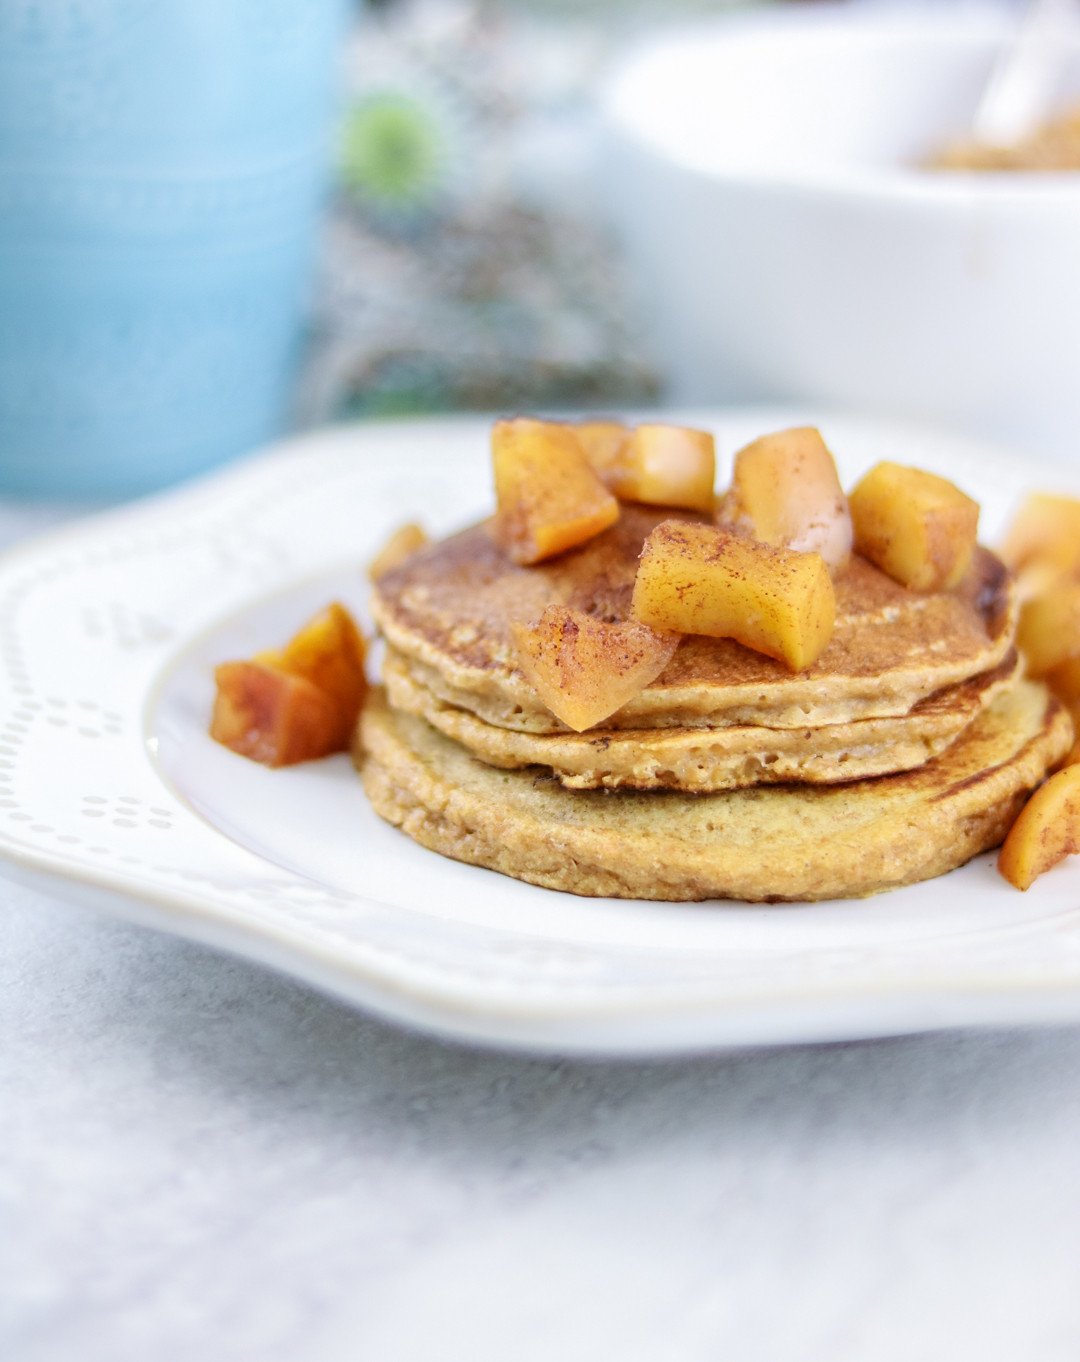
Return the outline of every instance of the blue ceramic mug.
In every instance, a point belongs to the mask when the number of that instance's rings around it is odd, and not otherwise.
[[[288,410],[330,147],[336,54],[348,0],[0,0],[0,491],[33,496],[121,496],[164,485],[256,446],[281,431]]]

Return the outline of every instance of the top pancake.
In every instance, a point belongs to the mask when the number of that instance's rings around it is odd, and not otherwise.
[[[729,639],[686,636],[661,676],[603,724],[604,728],[682,727],[745,724],[791,729],[902,715],[927,696],[999,665],[1012,646],[1017,608],[1011,578],[995,555],[980,547],[967,578],[954,591],[922,594],[906,590],[858,555],[836,580],[837,616],[832,639],[814,666],[800,674]],[[624,503],[619,522],[584,545],[533,567],[518,567],[494,542],[485,522],[426,548],[378,580],[372,603],[376,621],[390,644],[423,670],[424,681],[442,700],[473,711],[490,724],[524,732],[551,733],[567,730],[542,704],[516,665],[509,629],[511,621],[535,621],[549,604],[563,604],[614,622],[627,618],[641,545],[654,527],[664,519],[702,520],[701,515]]]

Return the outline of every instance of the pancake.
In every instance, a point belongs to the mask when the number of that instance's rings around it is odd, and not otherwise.
[[[372,691],[358,730],[356,758],[374,810],[417,842],[451,858],[496,870],[531,883],[583,895],[678,901],[730,898],[758,901],[809,900],[864,896],[943,874],[1000,842],[1028,794],[1069,747],[1073,727],[1065,709],[1040,684],[1020,681],[1000,694],[943,754],[913,771],[840,785],[757,786],[704,796],[672,791],[571,791],[531,770],[505,771],[484,764],[418,717],[391,710],[381,687]]]
[[[728,639],[685,636],[662,675],[604,723],[604,729],[720,727],[729,724],[801,729],[903,715],[935,692],[1000,666],[1012,647],[1017,609],[1012,579],[995,555],[979,548],[970,573],[953,592],[918,594],[905,589],[858,555],[836,581],[837,615],[833,637],[815,666],[794,675],[783,664]],[[627,618],[639,552],[646,536],[664,518],[700,520],[701,516],[624,503],[618,523],[582,546],[533,567],[518,567],[495,545],[483,523],[425,549],[377,581],[372,604],[376,622],[390,645],[407,660],[416,681],[442,702],[473,713],[490,725],[522,733],[549,734],[570,731],[544,707],[516,665],[509,631],[510,621],[535,620],[548,604],[561,603],[611,621]]]
[[[912,769],[944,751],[990,701],[1015,680],[1019,664],[1015,651],[995,670],[942,690],[915,705],[906,715],[800,729],[780,729],[734,724],[718,728],[593,729],[582,733],[533,734],[492,726],[469,711],[448,704],[419,682],[405,659],[390,649],[382,669],[391,707],[420,717],[488,764],[502,768],[545,766],[566,788],[678,789],[701,792],[794,781],[833,783]]]

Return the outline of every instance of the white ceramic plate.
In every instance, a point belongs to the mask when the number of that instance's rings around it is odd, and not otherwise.
[[[1057,868],[1022,896],[998,878],[989,855],[937,881],[863,901],[765,907],[721,902],[690,906],[583,899],[536,888],[426,852],[374,817],[345,756],[275,773],[218,748],[206,735],[213,663],[281,642],[317,607],[338,596],[366,617],[363,566],[391,527],[417,517],[436,535],[483,514],[490,504],[486,421],[466,420],[347,427],[307,437],[189,488],[75,525],[15,551],[0,566],[0,848],[16,874],[58,876],[79,899],[274,966],[378,1012],[449,1036],[556,1052],[662,1053],[731,1045],[865,1037],[941,1027],[1080,1019],[1080,859]],[[1025,486],[1062,484],[1062,471],[1033,470],[994,451],[921,432],[818,415],[847,481],[882,457],[944,471],[981,499],[991,541]],[[797,419],[791,413],[741,411],[693,417],[716,430],[723,463],[744,440]]]

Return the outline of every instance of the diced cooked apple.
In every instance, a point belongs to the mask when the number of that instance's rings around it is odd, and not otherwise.
[[[1001,557],[1014,571],[1021,572],[1033,563],[1040,563],[1064,572],[1080,565],[1080,500],[1062,496],[1037,493],[1028,496],[1013,520],[1001,548]]]
[[[535,624],[514,623],[511,628],[519,665],[541,700],[553,714],[579,733],[599,723],[617,711],[663,671],[678,646],[679,635],[657,631],[637,621],[609,623],[566,606],[549,605]]]
[[[850,559],[853,537],[852,520],[832,455],[817,428],[805,427],[778,432],[758,439],[736,453],[732,483],[719,508],[717,521],[752,535],[756,539],[773,546],[821,554],[832,573],[843,569]]]
[[[588,460],[610,491],[623,500],[711,512],[714,504],[715,462],[715,439],[710,433],[687,427],[656,423],[645,424],[632,429],[616,421],[578,422],[570,427],[578,437]]]
[[[309,681],[259,661],[239,661],[220,664],[215,671],[217,690],[209,736],[233,751],[267,766],[278,767],[323,757],[346,746],[351,729],[343,723],[341,712],[331,697]]]
[[[365,666],[365,644],[358,628],[348,611],[340,603],[334,602],[306,623],[281,652],[278,664],[287,673],[305,678],[327,693],[350,719],[350,726],[359,714],[367,689]]]
[[[655,629],[733,638],[753,649],[785,662],[793,672],[812,667],[831,637],[835,614],[835,595],[829,572],[821,556],[768,546],[750,538],[702,524],[669,519],[656,527],[645,542],[636,577],[630,614]]]
[[[492,442],[497,509],[494,524],[495,541],[520,565],[538,562],[585,542],[618,520],[618,503],[588,462],[578,438],[570,428],[559,423],[520,418],[496,422]]]
[[[650,423],[637,426],[607,477],[607,484],[620,498],[650,504],[712,512],[715,498],[715,440],[711,433],[683,426]]]
[[[998,870],[1016,889],[1027,890],[1037,877],[1069,855],[1080,851],[1080,763],[1066,767],[1049,778],[1032,796],[1011,828],[999,853]]]
[[[399,566],[428,543],[428,537],[421,525],[411,522],[401,526],[391,534],[369,566],[368,573],[370,581],[375,581],[386,573]]]
[[[1065,767],[1080,763],[1080,702],[1070,704],[1069,708],[1074,728],[1074,741],[1072,747],[1060,764]]]
[[[926,592],[947,590],[957,585],[969,569],[976,542],[979,505],[944,478],[916,469],[885,462],[877,464],[856,486],[849,499],[854,532],[854,547],[897,581],[913,590]]]
[[[1047,685],[1065,704],[1072,706],[1080,704],[1080,649],[1077,654],[1066,658],[1047,670],[1043,677]]]
[[[1077,578],[1080,574],[1077,570],[1067,573],[1049,559],[1033,558],[1016,572],[1018,597],[1022,605],[1057,589],[1071,577]]]
[[[632,428],[621,422],[610,420],[577,421],[570,427],[578,439],[588,462],[612,492],[618,495],[610,480],[617,480],[625,455],[626,448],[633,434]]]
[[[321,757],[347,747],[367,690],[364,641],[350,613],[336,601],[308,621],[283,649],[265,651],[246,661],[224,663],[216,669],[217,694],[210,730],[211,737],[237,752],[269,766],[282,766]]]
[[[1047,670],[1042,679],[1054,694],[1065,704],[1071,715],[1074,727],[1074,745],[1061,764],[1069,765],[1080,761],[1080,653],[1066,659]]]
[[[1001,549],[1002,558],[1017,574],[1021,598],[1026,601],[1051,591],[1061,582],[1080,573],[1080,499],[1037,493],[1029,495],[1012,522]]]
[[[1070,658],[1080,653],[1080,579],[1059,585],[1047,593],[1025,602],[1021,609],[1017,635],[1017,644],[1024,656],[1029,674],[1038,677],[1066,662]]]

